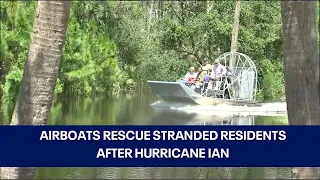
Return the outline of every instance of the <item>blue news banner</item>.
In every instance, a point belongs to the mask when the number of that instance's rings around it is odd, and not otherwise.
[[[319,138],[320,126],[0,126],[0,167],[7,167],[293,167],[320,167],[320,142]]]

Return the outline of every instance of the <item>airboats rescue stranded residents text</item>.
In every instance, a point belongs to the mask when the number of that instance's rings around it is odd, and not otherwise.
[[[242,130],[234,131],[161,131],[157,130],[153,131],[134,131],[130,130],[126,131],[122,130],[118,131],[101,131],[97,130],[91,131],[77,131],[72,130],[68,131],[41,131],[40,140],[49,141],[55,140],[56,141],[81,141],[92,140],[97,141],[101,140],[106,141],[118,141],[129,140],[150,141],[177,140],[196,141],[200,140],[207,141],[213,141],[217,140],[228,141],[250,141],[254,140],[267,141],[282,141],[286,140],[286,133],[284,130],[278,131],[240,131]],[[229,148],[99,148],[95,157],[98,158],[230,158],[230,152]]]

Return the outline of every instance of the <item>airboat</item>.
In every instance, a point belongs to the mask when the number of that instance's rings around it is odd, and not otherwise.
[[[210,88],[208,85],[209,81],[204,81],[200,89],[196,87],[196,90],[190,86],[180,82],[152,81],[147,81],[153,91],[162,101],[183,103],[199,105],[215,105],[222,104],[235,105],[258,106],[262,104],[256,101],[257,85],[257,70],[255,65],[251,58],[246,55],[238,52],[234,53],[228,52],[221,55],[217,58],[223,66],[224,66],[228,69],[228,73],[219,79],[220,83],[219,87],[215,88]],[[233,66],[229,66],[230,63]]]

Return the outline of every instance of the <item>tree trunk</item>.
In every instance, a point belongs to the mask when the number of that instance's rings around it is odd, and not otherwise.
[[[206,6],[207,15],[209,15],[213,7],[213,5],[214,1],[211,1],[207,0],[206,3],[207,8]]]
[[[240,9],[240,0],[237,0],[236,3],[234,15],[234,22],[232,34],[231,49],[231,54],[229,64],[230,67],[234,67],[235,65],[235,59],[236,61],[235,52],[237,51],[237,47],[238,35],[239,27]]]
[[[12,119],[11,125],[46,125],[51,105],[52,105],[53,95],[58,75],[63,46],[66,38],[66,31],[68,23],[70,11],[70,1],[38,1],[38,5],[35,17],[31,45],[30,43],[28,58],[25,64],[23,76],[20,87],[19,95]],[[12,168],[1,168],[1,179],[33,179],[35,172],[35,168],[21,168],[16,167]]]
[[[285,88],[288,114],[289,124],[292,125],[320,125],[320,118],[319,73],[319,57],[316,26],[316,1],[281,1],[281,13],[283,25],[284,45],[284,57],[285,79]],[[295,178],[304,179],[318,179],[319,176],[317,168],[294,168],[293,173]]]
[[[148,18],[147,29],[148,37],[150,37],[150,33],[152,24],[153,15],[153,11],[154,1],[152,0],[150,2],[150,6],[148,8]]]
[[[162,1],[158,1],[158,9],[159,13],[158,11],[159,17],[160,18],[164,17],[163,16],[163,10],[164,12],[163,6],[164,2]]]

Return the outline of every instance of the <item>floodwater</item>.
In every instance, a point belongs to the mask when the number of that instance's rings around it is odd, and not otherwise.
[[[153,96],[127,96],[119,98],[66,98],[56,101],[53,106],[50,116],[49,124],[64,125],[280,125],[287,124],[287,116],[275,113],[253,113],[260,111],[254,108],[251,114],[248,110],[244,115],[243,111],[248,108],[239,107],[238,111],[233,107],[229,107],[223,106],[213,109],[209,107],[192,107],[188,106],[180,107],[176,105],[165,104],[157,102],[157,98]],[[205,168],[142,168],[41,168],[37,169],[36,178],[39,179],[287,179],[291,178],[291,168]],[[3,105],[1,115],[1,124],[7,124],[10,117],[11,106],[7,105]],[[274,109],[279,109],[284,108],[283,104],[270,104],[265,106],[265,110],[278,106]],[[225,113],[229,110],[234,113]],[[63,151],[58,152],[63,154]]]

